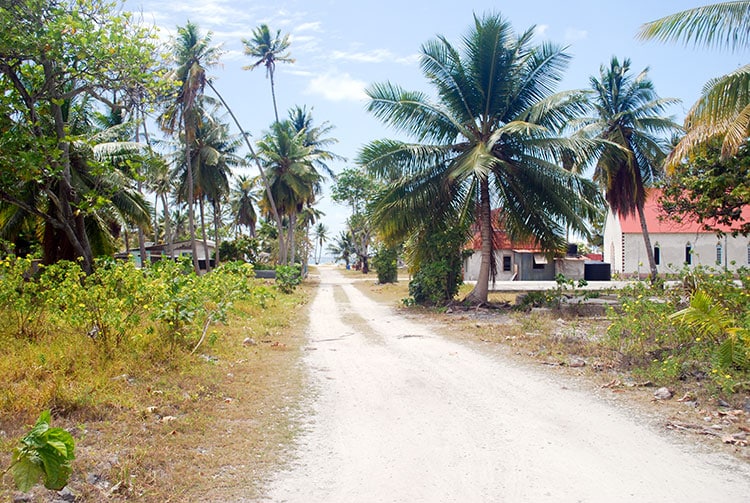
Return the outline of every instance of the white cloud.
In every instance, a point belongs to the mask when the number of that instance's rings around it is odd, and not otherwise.
[[[567,28],[565,31],[564,38],[566,42],[570,42],[587,39],[589,33],[585,30],[573,28]]]
[[[333,74],[335,73],[328,73],[326,74],[317,76],[310,80],[305,91],[306,94],[312,94],[320,96],[329,101],[364,101],[367,97],[364,90],[367,85],[365,81],[357,80],[347,73]]]
[[[549,28],[549,25],[544,24],[540,24],[535,27],[534,32],[535,37],[537,37],[541,38],[545,36]]]
[[[413,55],[402,57],[398,57],[390,51],[386,49],[374,49],[369,51],[349,52],[337,50],[331,53],[331,58],[335,60],[342,60],[363,63],[372,63],[393,62],[408,65],[412,64],[418,60],[418,55]]]
[[[320,22],[308,22],[300,25],[292,30],[296,33],[309,31],[316,32],[322,32],[322,26]]]

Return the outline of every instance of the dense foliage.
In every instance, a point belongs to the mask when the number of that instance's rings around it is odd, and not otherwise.
[[[397,267],[398,253],[398,247],[389,247],[381,245],[372,259],[373,266],[376,270],[378,281],[381,284],[392,283],[397,282],[398,271]]]
[[[701,150],[689,160],[676,166],[673,171],[663,184],[663,197],[661,204],[664,211],[670,218],[679,221],[696,219],[706,230],[720,233],[722,229],[734,235],[741,234],[746,235],[750,234],[750,221],[743,220],[743,211],[750,201],[750,145],[746,142],[737,155],[724,160],[721,157],[721,146],[715,142]]]
[[[94,361],[96,367],[121,369],[130,359],[161,360],[168,361],[179,353],[194,352],[205,339],[210,327],[224,321],[236,302],[245,300],[264,307],[274,296],[274,290],[254,280],[253,266],[241,263],[226,263],[209,274],[198,276],[192,273],[189,263],[162,261],[147,269],[139,269],[131,262],[97,261],[95,273],[86,275],[78,263],[62,261],[48,266],[38,265],[27,259],[8,257],[0,261],[0,350],[6,355],[0,363],[0,374],[17,384],[0,389],[0,411],[24,410],[38,406],[49,408],[55,405],[60,409],[75,408],[78,401],[91,399],[85,389],[78,398],[69,382],[81,373],[88,374]]]

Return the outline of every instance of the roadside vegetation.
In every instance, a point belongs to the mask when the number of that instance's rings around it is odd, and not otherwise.
[[[0,349],[3,355],[0,366],[0,452],[2,471],[11,464],[10,453],[42,410],[50,411],[54,425],[72,433],[77,448],[69,490],[85,501],[137,499],[144,501],[197,500],[206,488],[205,478],[221,480],[227,470],[247,470],[242,483],[232,482],[232,489],[253,495],[272,466],[281,461],[283,446],[291,440],[295,425],[291,422],[302,384],[301,370],[296,366],[310,285],[303,285],[287,295],[279,292],[275,283],[255,279],[249,264],[227,263],[207,275],[195,276],[190,262],[164,262],[142,271],[130,263],[97,263],[94,274],[86,276],[78,264],[62,262],[33,271],[29,260],[6,258],[0,262]],[[14,492],[11,474],[6,474],[0,486],[0,498],[11,500]],[[36,495],[43,502],[44,493],[39,485]]]

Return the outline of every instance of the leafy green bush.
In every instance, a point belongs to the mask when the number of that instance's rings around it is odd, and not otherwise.
[[[36,423],[29,433],[22,438],[13,452],[12,463],[6,472],[11,471],[17,488],[23,492],[27,492],[42,478],[45,487],[54,490],[61,490],[67,485],[71,472],[71,463],[74,458],[74,449],[75,445],[73,437],[65,430],[50,426],[51,416],[50,411],[45,411],[40,416]]]
[[[276,266],[276,284],[278,289],[283,293],[292,293],[301,282],[302,281],[300,270],[297,266]]]
[[[409,294],[413,298],[415,303],[422,304],[438,305],[454,298],[458,291],[460,284],[460,280],[455,279],[456,272],[452,270],[444,260],[432,263],[422,265],[409,284]],[[451,276],[455,277],[451,281]]]
[[[381,284],[397,282],[398,271],[397,266],[398,252],[398,248],[392,247],[381,246],[373,257],[372,261],[373,265],[376,270],[378,278],[378,282]]]

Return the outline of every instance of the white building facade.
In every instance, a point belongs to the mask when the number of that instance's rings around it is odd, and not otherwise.
[[[659,193],[655,191],[645,206],[645,214],[650,238],[658,271],[661,275],[677,273],[685,267],[706,266],[731,270],[736,270],[742,267],[750,267],[750,237],[725,235],[720,237],[715,233],[703,230],[701,225],[695,222],[685,222],[679,223],[666,218],[660,211],[658,200]],[[646,277],[650,270],[639,217],[635,215],[627,217],[617,216],[609,211],[605,225],[603,251],[604,261],[610,263],[613,275]]]

